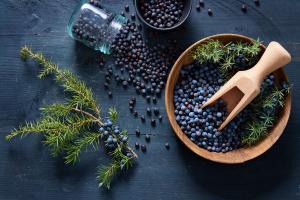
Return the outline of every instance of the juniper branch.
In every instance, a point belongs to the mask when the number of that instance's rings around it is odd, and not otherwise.
[[[88,146],[92,146],[94,150],[97,150],[99,145],[99,140],[102,134],[103,133],[90,133],[86,134],[81,138],[78,139],[72,144],[67,147],[66,148],[65,164],[75,163],[79,160],[79,156],[83,149],[86,148],[87,150]]]
[[[115,150],[112,154],[114,160],[110,165],[104,166],[98,169],[97,175],[97,179],[99,183],[99,187],[104,186],[109,189],[111,185],[111,183],[114,177],[119,173],[125,169],[126,170],[128,170],[133,164],[133,160],[134,156],[132,157],[128,157],[121,153],[122,152],[122,148],[119,147],[115,149]]]
[[[243,143],[248,145],[252,145],[259,141],[260,140],[266,135],[267,135],[269,128],[273,127],[274,123],[276,122],[277,118],[273,113],[279,108],[284,106],[285,102],[285,95],[290,89],[290,87],[286,88],[279,89],[278,87],[275,87],[268,95],[260,98],[261,99],[256,100],[256,103],[252,103],[251,105],[256,112],[256,117],[249,121],[246,125],[247,134],[242,137],[242,141]]]
[[[39,76],[41,79],[51,74],[55,74],[55,79],[62,84],[66,91],[71,92],[74,96],[75,97],[79,97],[79,99],[82,99],[89,108],[96,113],[97,117],[100,117],[100,110],[94,97],[91,90],[85,85],[85,83],[80,80],[69,71],[65,69],[59,69],[59,67],[55,64],[48,60],[40,53],[36,53],[34,52],[29,48],[25,46],[21,50],[21,56],[25,61],[27,58],[31,58],[43,66],[43,68],[40,73]]]
[[[79,160],[81,152],[91,146],[94,150],[98,149],[100,139],[103,139],[104,133],[100,132],[99,127],[104,126],[100,114],[100,108],[96,102],[92,92],[85,84],[69,71],[64,69],[60,69],[57,65],[48,60],[40,53],[36,53],[27,47],[21,48],[21,56],[24,60],[31,58],[43,66],[39,75],[40,79],[53,73],[57,82],[61,84],[67,92],[70,92],[71,96],[65,103],[57,103],[46,106],[40,109],[42,112],[42,118],[36,122],[28,122],[24,125],[12,131],[6,138],[8,140],[18,136],[23,137],[31,133],[41,133],[44,137],[44,142],[51,151],[52,155],[56,156],[60,153],[63,153],[66,164],[74,163]],[[100,184],[109,188],[112,180],[116,173],[121,172],[125,166],[126,170],[133,163],[133,159],[137,156],[133,150],[128,146],[127,142],[121,141],[120,135],[127,136],[127,131],[123,130],[120,134],[110,133],[117,141],[117,147],[111,155],[113,160],[111,165],[102,169],[103,174],[99,174],[98,177]],[[115,125],[118,115],[116,108],[110,108],[108,113],[111,120]],[[94,132],[95,124],[99,132]]]

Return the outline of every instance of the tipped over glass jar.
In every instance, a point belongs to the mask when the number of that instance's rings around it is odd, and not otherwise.
[[[123,27],[127,23],[127,19],[121,15],[114,14],[106,9],[96,0],[81,0],[79,4],[75,9],[72,14],[69,21],[67,28],[68,33],[72,38],[81,42],[87,46],[95,50],[100,51],[105,54],[111,54],[111,46],[113,42],[117,35]]]

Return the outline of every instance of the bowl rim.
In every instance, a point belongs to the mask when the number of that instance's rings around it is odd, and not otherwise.
[[[161,31],[167,31],[175,29],[182,25],[186,20],[189,16],[191,12],[192,8],[192,1],[190,0],[186,0],[189,5],[188,6],[188,10],[185,16],[183,16],[182,20],[181,20],[173,26],[168,28],[161,28],[153,26],[146,21],[141,14],[139,9],[138,6],[138,1],[141,1],[139,0],[134,0],[134,4],[135,10],[137,14],[137,15],[141,21],[149,27],[156,30]]]
[[[173,95],[175,83],[172,88],[171,81],[173,78],[174,80],[175,68],[179,68],[179,72],[183,66],[179,63],[196,47],[200,44],[208,41],[212,39],[223,39],[231,37],[241,41],[249,41],[247,42],[255,41],[251,38],[243,35],[236,34],[226,33],[224,34],[218,34],[209,36],[202,39],[194,43],[187,48],[179,57],[176,61],[171,70],[168,77],[165,90],[165,108],[167,113],[168,119],[174,132],[179,139],[192,151],[198,155],[204,158],[218,163],[229,164],[236,164],[243,163],[247,161],[251,160],[261,155],[271,148],[276,142],[282,134],[287,124],[290,115],[291,105],[291,94],[287,95],[285,102],[286,102],[280,113],[281,116],[276,123],[267,136],[255,145],[248,147],[243,147],[226,153],[222,153],[210,152],[198,146],[189,139],[183,132],[180,128],[175,119],[175,115],[172,111],[171,113],[172,107],[174,111]],[[275,72],[282,76],[281,79],[288,79],[287,75],[282,66],[282,68]],[[259,46],[264,50],[267,48],[263,45]],[[176,80],[177,83],[178,76]],[[239,158],[233,157],[235,156]]]

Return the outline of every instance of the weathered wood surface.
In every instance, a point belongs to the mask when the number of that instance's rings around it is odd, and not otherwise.
[[[176,138],[167,122],[165,112],[163,124],[151,129],[149,125],[143,125],[128,113],[128,98],[136,92],[132,89],[125,90],[117,86],[113,87],[114,98],[110,101],[103,91],[104,71],[91,61],[98,55],[82,46],[75,43],[66,33],[66,25],[73,8],[77,4],[77,0],[9,0],[0,2],[0,68],[0,200],[63,199],[123,199],[150,199],[254,199],[300,199],[300,156],[299,152],[300,140],[299,130],[300,104],[296,101],[300,100],[300,11],[300,0],[264,0],[258,8],[252,1],[247,1],[248,7],[247,15],[240,11],[241,0],[205,0],[205,8],[198,12],[193,8],[191,15],[183,27],[171,34],[162,34],[161,38],[170,37],[175,38],[185,47],[206,36],[219,33],[237,33],[260,39],[266,42],[276,40],[283,44],[292,54],[293,61],[286,69],[293,85],[292,106],[291,117],[285,132],[276,144],[269,151],[259,158],[245,164],[232,166],[217,164],[203,159],[192,153]],[[62,160],[52,158],[40,142],[40,138],[29,137],[22,140],[5,141],[4,137],[10,130],[26,120],[33,120],[39,117],[38,108],[46,103],[63,100],[61,90],[51,79],[42,81],[37,78],[38,67],[30,63],[25,65],[19,58],[19,48],[26,44],[43,52],[54,61],[62,66],[68,67],[79,75],[92,88],[103,108],[112,105],[116,105],[121,114],[120,125],[132,131],[139,125],[143,133],[149,133],[153,135],[146,155],[141,155],[135,168],[126,176],[121,177],[113,186],[113,190],[107,191],[97,188],[95,177],[96,165],[108,162],[107,157],[100,153],[85,154],[78,165],[65,167]],[[133,12],[132,0],[103,0],[112,9],[118,11],[127,3]],[[137,110],[145,112],[144,100],[138,97]],[[205,11],[208,7],[212,8],[214,15],[210,18]],[[164,146],[164,142],[169,142],[171,147],[168,152]],[[163,111],[164,105],[162,97],[158,105]],[[138,139],[134,136],[130,136],[132,144]],[[144,141],[143,137],[138,140]]]

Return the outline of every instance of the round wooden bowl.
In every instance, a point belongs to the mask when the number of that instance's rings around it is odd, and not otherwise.
[[[198,155],[209,160],[221,163],[232,164],[242,163],[257,157],[265,152],[276,142],[283,132],[287,124],[289,118],[291,107],[291,96],[289,95],[287,96],[284,108],[281,111],[281,113],[273,113],[280,116],[275,125],[270,131],[268,135],[257,144],[249,147],[245,147],[225,153],[210,152],[198,146],[189,139],[182,131],[180,127],[177,123],[175,118],[174,109],[174,103],[173,99],[174,93],[174,88],[177,81],[179,77],[180,71],[182,67],[189,64],[193,62],[193,60],[191,56],[191,52],[199,45],[205,43],[209,40],[214,39],[226,44],[230,42],[245,42],[250,43],[254,40],[245,36],[234,34],[220,34],[207,37],[195,43],[182,53],[172,68],[167,81],[166,87],[165,102],[167,114],[172,127],[175,133],[182,142],[191,150]],[[274,72],[276,82],[287,80],[287,76],[284,70],[282,68]],[[264,51],[266,47],[262,45],[259,47]]]

